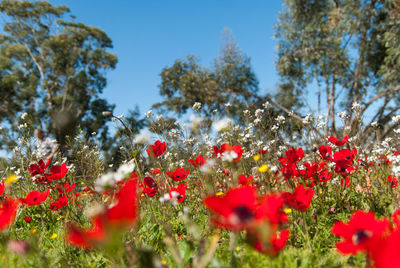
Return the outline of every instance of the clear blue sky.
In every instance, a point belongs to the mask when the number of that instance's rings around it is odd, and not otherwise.
[[[202,64],[209,66],[217,55],[221,46],[220,36],[225,26],[230,28],[238,45],[251,59],[252,65],[260,82],[260,88],[262,92],[273,91],[278,80],[274,64],[276,57],[275,47],[276,42],[272,39],[274,31],[273,27],[277,22],[278,15],[282,4],[282,0],[270,1],[254,0],[250,1],[228,0],[203,0],[199,1],[183,0],[67,0],[50,0],[51,4],[59,5],[63,4],[69,7],[76,20],[102,29],[112,38],[114,46],[112,52],[118,55],[118,63],[116,69],[108,73],[108,85],[104,90],[104,97],[116,105],[115,114],[125,113],[137,104],[142,114],[148,110],[152,104],[161,100],[158,87],[160,80],[159,74],[164,67],[169,66],[177,59],[192,54],[199,56]]]

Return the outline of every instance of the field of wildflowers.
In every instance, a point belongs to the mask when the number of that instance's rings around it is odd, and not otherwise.
[[[15,149],[14,157],[2,165],[0,217],[0,262],[3,267],[280,267],[400,267],[400,219],[398,183],[400,160],[396,135],[381,141],[368,143],[368,139],[361,140],[362,126],[356,136],[348,137],[349,130],[345,124],[340,135],[322,135],[325,118],[308,116],[301,122],[303,128],[294,136],[288,136],[286,119],[283,115],[273,118],[265,110],[247,111],[248,123],[236,126],[229,118],[216,118],[213,122],[204,120],[196,114],[202,104],[195,104],[190,121],[184,124],[177,123],[167,128],[163,117],[147,112],[150,133],[143,131],[133,138],[127,129],[131,147],[123,148],[126,159],[119,167],[104,168],[98,148],[82,134],[69,142],[72,157],[68,159],[59,154],[47,161],[34,157],[29,123],[21,131],[21,147]],[[263,136],[263,128],[273,130],[274,136]]]

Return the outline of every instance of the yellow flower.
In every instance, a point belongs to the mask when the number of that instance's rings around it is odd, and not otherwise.
[[[236,250],[238,253],[240,251],[240,247],[237,247]]]
[[[37,233],[37,229],[33,229],[31,232],[32,234],[36,234]]]
[[[252,158],[256,161],[259,161],[260,159],[260,155],[256,155]]]
[[[219,191],[221,192],[216,193],[216,196],[220,196],[223,195],[223,192]]]
[[[4,254],[1,258],[3,261],[5,258]]]
[[[14,182],[18,180],[16,175],[14,174],[11,175],[5,179],[6,184],[9,185],[10,185]]]
[[[61,217],[58,217],[57,219],[58,221],[61,220]]]
[[[164,265],[168,264],[167,263],[167,261],[163,259],[162,258],[161,263]]]
[[[263,173],[267,172],[268,168],[269,167],[265,164],[263,165],[260,167],[259,167],[258,171],[259,169],[259,172]]]
[[[55,239],[59,236],[55,233],[54,232],[50,238],[53,239]]]
[[[287,208],[283,210],[286,214],[288,214],[292,212],[292,209],[288,208]]]

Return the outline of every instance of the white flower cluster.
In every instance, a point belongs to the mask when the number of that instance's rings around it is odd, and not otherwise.
[[[135,169],[135,165],[133,161],[133,160],[121,165],[116,172],[109,172],[99,177],[95,182],[95,190],[98,192],[103,192],[106,186],[112,186],[117,182],[122,180],[123,179]]]
[[[230,127],[231,121],[231,119],[227,118],[223,118],[225,119],[222,119],[218,121],[213,123],[213,128],[217,131],[219,132],[224,130]]]

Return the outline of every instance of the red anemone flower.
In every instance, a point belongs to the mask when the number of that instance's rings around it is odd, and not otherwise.
[[[42,193],[38,191],[31,191],[30,194],[29,192],[25,198],[21,199],[21,202],[27,205],[28,207],[31,206],[39,205],[44,202],[47,198],[50,192],[50,189],[47,189],[46,191]]]
[[[149,156],[152,157],[158,157],[162,155],[165,151],[167,147],[166,142],[162,142],[158,140],[153,144],[155,145],[149,145],[147,150],[146,150]]]
[[[298,185],[300,186],[297,186],[293,193],[291,193],[287,192],[282,194],[282,196],[285,200],[286,204],[295,209],[301,211],[306,211],[309,207],[311,203],[313,195],[314,195],[315,191],[314,189],[310,188],[306,190],[303,185]]]
[[[332,233],[336,236],[344,238],[344,241],[338,242],[336,245],[338,251],[344,254],[356,254],[357,252],[365,250],[384,234],[388,231],[390,223],[387,219],[380,220],[376,219],[372,212],[355,211],[347,224],[341,221],[333,225],[332,229]]]
[[[62,194],[60,194],[58,199],[54,202],[50,204],[50,210],[54,211],[64,207],[68,205],[68,199],[66,195]]]
[[[324,160],[331,161],[333,160],[332,155],[332,148],[329,146],[320,145],[319,148],[319,152],[321,156]]]
[[[337,138],[333,136],[329,136],[328,139],[329,142],[339,147],[340,146],[344,145],[348,140],[349,138],[349,136],[346,136],[341,139],[343,140],[338,140]]]
[[[400,267],[400,230],[398,229],[391,233],[389,236],[382,238],[375,242],[370,244],[368,251],[368,256],[372,259],[373,267],[378,268],[385,268]]]
[[[169,192],[169,195],[171,199],[176,198],[177,202],[180,203],[184,201],[185,197],[185,193],[188,186],[185,184],[179,184],[177,188],[171,188]]]
[[[242,230],[244,229],[255,220],[256,216],[257,201],[257,197],[255,188],[251,186],[243,186],[238,188],[230,189],[224,196],[210,196],[204,199],[204,203],[214,214],[214,223],[219,226],[229,229],[236,230]]]
[[[156,182],[155,182],[153,178],[149,177],[144,177],[143,182],[142,188],[143,186],[142,193],[148,194],[147,195],[150,197],[152,197],[157,194],[158,190],[158,186]]]
[[[282,157],[279,159],[282,165],[286,165],[295,164],[299,162],[300,160],[304,158],[304,152],[302,148],[296,149],[292,147],[290,147],[286,152],[286,157]]]
[[[243,153],[242,147],[240,145],[236,145],[232,146],[226,143],[223,143],[219,149],[217,146],[213,146],[213,148],[214,152],[217,157],[221,157],[225,152],[229,151],[233,151],[237,155],[233,160],[233,162],[238,162],[240,159]]]
[[[5,199],[0,205],[0,231],[1,231],[5,229],[11,225],[15,218],[20,203],[18,199]]]
[[[199,168],[205,164],[207,162],[208,158],[206,158],[204,159],[202,154],[200,154],[196,159],[192,160],[188,160],[189,164],[190,162],[194,167]]]
[[[3,180],[0,184],[0,196],[2,196],[4,194],[5,190],[5,183]]]
[[[68,225],[68,233],[66,239],[69,243],[77,247],[86,249],[94,247],[96,244],[103,243],[106,238],[106,232],[104,224],[104,220],[99,216],[92,219],[92,228],[88,230],[84,230],[75,226],[71,224]]]
[[[64,178],[68,170],[66,163],[64,163],[58,166],[55,166],[51,167],[50,171],[50,175],[48,177],[49,180],[58,180]]]
[[[32,177],[39,174],[44,174],[45,171],[50,164],[51,163],[51,159],[46,163],[45,164],[43,160],[39,160],[38,164],[32,164],[29,166],[29,170],[31,174],[31,178]]]
[[[270,223],[275,224],[280,224],[288,222],[288,218],[286,213],[282,210],[285,203],[285,200],[280,196],[272,194],[265,196],[260,203],[260,204],[256,212],[256,218],[259,219],[268,219]]]
[[[167,171],[166,174],[167,175],[175,181],[177,181],[175,182],[181,181],[187,178],[187,177],[190,172],[190,168],[185,171],[184,168],[177,168],[175,171],[171,172],[172,171]]]
[[[252,184],[254,178],[252,177],[254,176],[249,176],[247,177],[242,174],[240,176],[239,174],[238,180],[239,184],[243,185],[247,185]]]
[[[105,211],[97,215],[92,218],[92,228],[88,230],[81,229],[73,225],[69,225],[68,228],[67,241],[72,245],[83,248],[92,248],[99,244],[102,244],[108,241],[113,233],[112,230],[117,231],[122,229],[120,228],[129,228],[135,223],[138,217],[138,208],[137,179],[133,178],[125,182],[117,194],[116,193],[117,200],[116,204]]]
[[[253,247],[258,251],[261,253],[266,254],[270,256],[273,256],[283,249],[287,242],[289,238],[290,231],[288,230],[283,230],[279,232],[274,232],[267,241],[263,242],[251,236],[250,235],[250,240],[255,240],[253,243]]]

